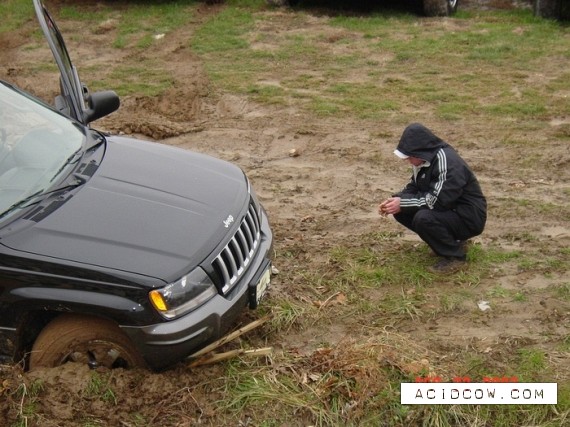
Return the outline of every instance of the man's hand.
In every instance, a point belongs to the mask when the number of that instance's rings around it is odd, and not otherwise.
[[[391,197],[379,204],[378,210],[379,214],[383,216],[391,214],[393,215],[398,213],[401,211],[400,204],[400,197]]]

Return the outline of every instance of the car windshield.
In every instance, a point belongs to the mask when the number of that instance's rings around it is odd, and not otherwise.
[[[0,82],[0,217],[17,206],[26,206],[31,197],[46,191],[55,184],[62,173],[67,170],[66,166],[78,161],[86,137],[81,126],[58,113],[39,101],[12,88],[8,85]]]

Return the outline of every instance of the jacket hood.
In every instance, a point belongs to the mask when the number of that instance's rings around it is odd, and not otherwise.
[[[436,153],[441,148],[448,147],[449,145],[433,133],[426,127],[419,123],[414,123],[407,126],[400,139],[397,149],[398,151],[407,156],[419,158],[427,161],[431,161]]]

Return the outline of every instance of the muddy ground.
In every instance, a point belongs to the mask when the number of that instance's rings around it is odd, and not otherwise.
[[[188,26],[165,38],[158,60],[176,77],[176,85],[163,96],[152,98],[123,97],[120,111],[96,123],[97,127],[216,155],[239,164],[248,174],[270,216],[275,235],[275,264],[280,273],[275,276],[269,298],[289,298],[296,301],[316,299],[319,291],[304,289],[303,278],[295,274],[301,264],[304,271],[334,271],[329,262],[329,250],[339,245],[351,247],[371,243],[360,238],[379,230],[401,236],[394,240],[395,249],[409,250],[422,244],[415,235],[402,230],[393,220],[380,218],[376,211],[377,202],[401,187],[409,173],[405,165],[396,161],[391,153],[405,124],[395,120],[376,125],[336,118],[309,120],[292,105],[288,108],[256,104],[245,98],[213,91],[198,58],[184,47],[194,28]],[[570,152],[567,142],[551,138],[570,126],[570,115],[553,120],[548,131],[536,136],[537,147],[523,154],[500,144],[489,144],[490,139],[502,140],[501,131],[469,119],[451,123],[437,119],[428,109],[417,116],[448,141],[470,141],[460,149],[475,171],[490,202],[488,228],[473,242],[484,250],[487,246],[536,254],[551,254],[569,246],[570,230],[568,223],[568,202],[560,202],[560,195],[567,197],[570,178]],[[532,344],[547,352],[554,368],[553,380],[570,378],[568,354],[560,350],[560,343],[567,339],[570,322],[570,303],[539,291],[570,283],[569,271],[546,274],[544,269],[523,269],[507,263],[499,265],[487,281],[477,284],[458,284],[444,278],[430,291],[434,305],[449,288],[477,286],[480,298],[462,302],[464,310],[451,310],[432,317],[401,319],[389,325],[393,332],[442,355],[469,349],[475,354],[496,354],[498,359],[521,344]],[[219,386],[225,366],[216,365],[190,370],[183,364],[161,374],[140,371],[115,373],[112,387],[117,398],[111,408],[99,399],[87,396],[84,387],[90,372],[80,367],[67,366],[39,373],[20,373],[16,367],[3,367],[0,394],[5,403],[0,403],[0,425],[9,425],[23,419],[23,407],[18,407],[15,391],[23,382],[30,386],[39,377],[45,385],[28,425],[55,426],[83,426],[88,418],[93,425],[219,425],[213,402],[223,397],[223,388]],[[1,40],[0,77],[51,101],[58,86],[52,70],[27,70],[33,54],[48,57],[50,52],[26,49],[35,20]],[[255,335],[250,345],[269,345],[286,352],[313,354],[321,343],[338,344],[363,328],[360,319],[329,319],[324,323],[294,328],[283,334]],[[68,39],[68,46],[80,69],[95,61],[124,61],[132,59],[127,52],[104,48],[111,45],[113,34],[102,29],[81,39]],[[524,303],[506,298],[482,316],[475,304],[496,287],[529,295]],[[557,219],[529,209],[513,217],[509,205],[516,196],[560,207]],[[463,8],[528,7],[527,2],[475,1],[463,3]],[[195,20],[196,26],[224,6],[203,4]],[[302,30],[325,31],[324,19],[316,14]],[[520,171],[520,155],[541,159],[537,165]],[[281,26],[270,31],[301,31]],[[64,35],[72,30],[59,20]],[[276,19],[277,26],[295,22]],[[97,77],[81,74],[85,81]],[[322,290],[322,301],[331,295]],[[287,12],[272,10],[276,17]],[[140,414],[140,424],[132,414]],[[559,96],[570,98],[570,92]]]

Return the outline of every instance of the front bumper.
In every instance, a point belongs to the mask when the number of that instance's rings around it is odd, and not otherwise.
[[[226,296],[217,295],[203,305],[179,319],[142,327],[121,326],[122,330],[127,334],[138,348],[149,367],[154,370],[164,369],[184,359],[206,345],[218,339],[232,327],[236,319],[251,303],[251,294],[250,284],[255,285],[267,270],[271,268],[272,234],[266,216],[263,215],[262,228],[262,237],[259,250],[253,259],[250,267],[230,294]]]

